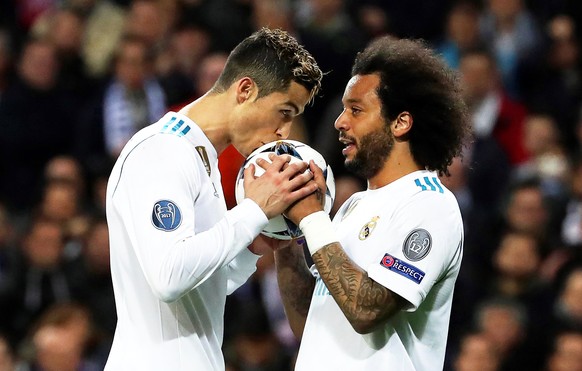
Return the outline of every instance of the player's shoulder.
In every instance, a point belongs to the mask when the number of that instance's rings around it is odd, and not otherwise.
[[[435,172],[423,171],[411,173],[402,180],[400,198],[401,204],[414,209],[430,210],[434,212],[451,212],[456,213],[460,212],[456,198],[452,192],[445,186]]]
[[[436,202],[447,202],[454,198],[454,196],[450,190],[443,184],[441,180],[435,172],[423,171],[419,171],[410,174],[400,180],[401,184],[402,193],[407,194],[413,198],[417,197],[434,200]]]
[[[193,130],[196,126],[186,117],[173,112],[169,112],[158,121],[140,130],[131,140],[128,144],[130,150],[139,147],[146,151],[158,152],[161,156],[171,148],[172,152],[179,149],[192,151],[195,149],[189,144],[193,141],[196,141],[196,137],[199,136],[199,130]]]

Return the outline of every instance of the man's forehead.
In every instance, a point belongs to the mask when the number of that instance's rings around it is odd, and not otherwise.
[[[375,94],[375,90],[379,83],[380,79],[378,75],[371,75],[356,75],[351,78],[347,83],[344,95],[344,99],[348,99],[351,100],[356,99],[358,100],[370,93]]]

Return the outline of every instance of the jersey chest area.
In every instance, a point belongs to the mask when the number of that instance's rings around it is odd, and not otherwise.
[[[351,201],[344,213],[337,215],[334,219],[335,229],[338,234],[341,243],[346,252],[356,263],[360,263],[371,258],[387,238],[387,231],[394,214],[395,206],[389,203],[385,204],[381,204],[364,198],[359,198]]]
[[[196,215],[195,229],[198,232],[204,231],[215,225],[224,215],[227,210],[217,161],[210,162],[205,152],[204,147],[196,147],[202,163],[203,169],[200,169],[200,190],[194,199],[194,208]]]

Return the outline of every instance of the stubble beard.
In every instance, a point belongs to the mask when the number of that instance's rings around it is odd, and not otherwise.
[[[358,146],[356,154],[352,160],[346,160],[345,165],[346,169],[354,174],[367,180],[378,174],[391,152],[394,145],[394,138],[388,127],[384,127],[373,132],[367,134],[363,136]]]

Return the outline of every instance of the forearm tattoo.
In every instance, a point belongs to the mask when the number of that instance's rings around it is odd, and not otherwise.
[[[338,243],[332,243],[317,251],[313,256],[314,261],[321,276],[330,292],[348,319],[352,323],[378,323],[389,317],[398,307],[398,297],[383,286],[370,279],[365,271],[359,268],[347,255]]]

